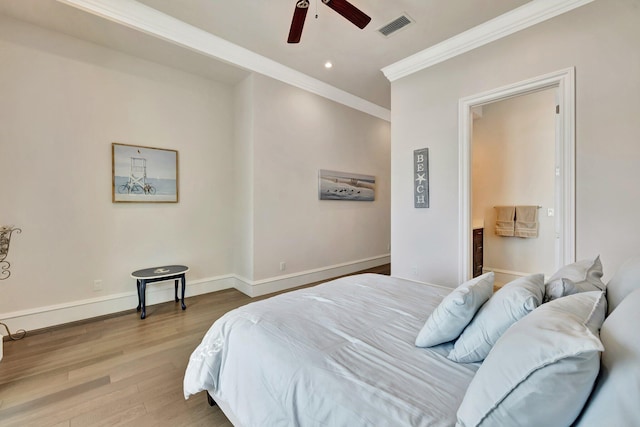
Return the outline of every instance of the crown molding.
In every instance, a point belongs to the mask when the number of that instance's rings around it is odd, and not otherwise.
[[[264,75],[387,121],[390,121],[390,110],[330,85],[223,39],[145,5],[134,0],[56,0],[59,2],[76,8],[161,39],[246,70]]]
[[[593,0],[533,0],[524,5],[448,39],[442,42],[383,68],[382,71],[389,81],[394,81],[452,58],[552,18],[592,2]]]

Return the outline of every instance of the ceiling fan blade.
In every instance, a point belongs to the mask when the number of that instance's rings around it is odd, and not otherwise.
[[[287,42],[290,43],[299,43],[301,38],[306,16],[309,6],[309,2],[306,0],[300,0],[296,2],[296,6],[293,17]]]
[[[363,29],[371,20],[371,18],[346,0],[322,0],[323,4],[324,3],[335,11],[361,29]]]

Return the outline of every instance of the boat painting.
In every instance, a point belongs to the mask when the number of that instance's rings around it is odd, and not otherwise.
[[[375,201],[375,176],[341,172],[326,170],[319,170],[319,200],[337,200],[360,201]]]

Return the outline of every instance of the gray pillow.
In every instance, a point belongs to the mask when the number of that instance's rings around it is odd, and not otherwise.
[[[453,348],[447,357],[451,360],[462,363],[480,362],[485,359],[492,347],[501,335],[514,323],[532,311],[542,303],[544,295],[544,274],[537,274],[517,279],[507,284],[497,291],[481,308],[471,322],[464,330],[455,343]]]
[[[638,425],[640,421],[640,341],[638,337],[638,325],[640,325],[640,289],[637,289],[621,302],[618,307],[605,321],[600,332],[600,337],[605,349],[602,355],[600,375],[597,380],[595,387],[575,427],[624,426]]]
[[[457,427],[524,426],[567,427],[576,419],[589,395],[600,369],[600,353],[604,348],[598,337],[598,330],[604,319],[606,308],[606,299],[603,292],[592,291],[561,298],[541,306],[509,328],[498,341],[471,381],[457,413]],[[614,426],[630,425],[605,422],[597,426]]]
[[[565,266],[558,270],[549,280],[546,284],[545,298],[545,302],[565,296],[581,292],[591,291],[604,290],[606,286],[601,280],[603,273],[602,264],[598,255],[594,260],[582,260]]]
[[[416,338],[415,345],[419,347],[428,347],[451,341],[458,337],[479,309],[493,294],[494,272],[489,272],[463,283],[446,296],[431,314]]]
[[[619,269],[618,269],[607,285],[608,312],[610,313],[621,303],[624,298],[635,290],[640,288],[640,257],[626,261]]]

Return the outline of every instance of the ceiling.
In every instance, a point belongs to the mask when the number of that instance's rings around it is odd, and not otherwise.
[[[300,44],[287,44],[286,40],[296,0],[137,0],[141,3],[260,55],[385,108],[390,108],[390,84],[380,70],[386,66],[439,43],[529,2],[529,0],[445,0],[350,0],[354,4],[373,19],[362,31],[323,4],[321,0],[312,0]],[[217,80],[233,84],[244,78],[249,72],[206,56],[107,20],[53,0],[1,0],[0,13],[117,50]],[[403,14],[407,15],[415,22],[387,38],[378,33],[377,29]],[[327,70],[323,65],[330,60],[334,66]]]

